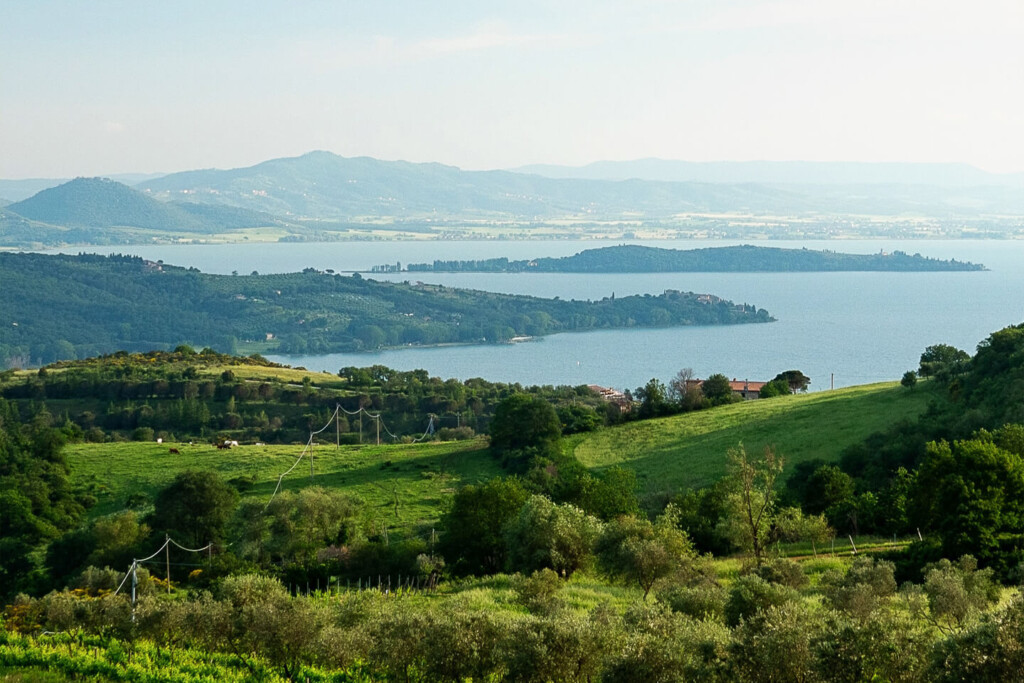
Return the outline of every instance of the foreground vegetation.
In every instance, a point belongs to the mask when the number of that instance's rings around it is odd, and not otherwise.
[[[873,386],[827,398],[778,396],[758,402],[716,406],[711,378],[666,402],[655,380],[642,388],[638,416],[699,406],[699,412],[590,431],[596,414],[556,408],[558,391],[510,392],[498,401],[488,423],[488,448],[480,441],[341,448],[320,460],[322,482],[265,493],[261,479],[294,455],[259,445],[236,452],[251,475],[190,467],[233,458],[233,450],[160,444],[117,490],[102,490],[100,446],[65,447],[70,430],[42,411],[0,400],[0,501],[10,513],[0,519],[0,584],[7,593],[2,630],[31,636],[2,636],[0,666],[35,667],[84,655],[79,645],[96,642],[84,672],[123,678],[136,652],[151,666],[153,651],[170,663],[178,650],[210,652],[202,666],[245,667],[254,679],[623,681],[1010,680],[1024,667],[1024,602],[1018,589],[1024,567],[1024,401],[1024,331],[1024,324],[993,333],[973,355],[945,345],[929,346],[899,386]],[[674,435],[697,416],[733,434],[720,459],[722,476],[701,488],[677,488],[640,499],[635,457],[586,466],[576,454],[594,439],[607,450],[639,440],[646,426]],[[757,431],[738,416],[748,409],[756,424],[792,422],[778,443],[752,446]],[[830,555],[837,534],[861,545],[855,555]],[[344,369],[341,390],[370,378],[374,370]],[[816,445],[815,436],[845,423],[831,445]],[[95,476],[92,489],[78,485],[71,466]],[[136,447],[113,445],[109,452],[129,462]],[[773,382],[803,381],[792,371]],[[791,464],[784,447],[806,456]],[[402,496],[427,498],[418,509]],[[666,480],[679,470],[666,468],[655,473]],[[821,420],[816,430],[801,429],[808,420]],[[872,421],[882,430],[861,438]],[[45,633],[61,633],[55,649]],[[416,377],[398,375],[396,387]]]
[[[1021,669],[1024,602],[1016,591],[1000,591],[968,561],[935,565],[918,584],[897,589],[890,564],[864,559],[853,562],[829,559],[798,564],[775,563],[771,569],[724,581],[708,576],[698,588],[676,583],[645,602],[636,590],[620,589],[581,574],[566,582],[547,570],[527,577],[502,575],[456,583],[428,592],[334,591],[292,598],[276,580],[253,575],[225,580],[215,592],[166,597],[146,586],[134,609],[126,597],[96,590],[51,594],[39,600],[21,599],[7,609],[0,637],[0,666],[37,667],[73,675],[99,675],[105,680],[461,681],[465,680],[602,681],[906,681],[1013,680]]]

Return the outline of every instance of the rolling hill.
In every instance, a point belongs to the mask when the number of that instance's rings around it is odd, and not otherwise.
[[[629,423],[575,437],[574,453],[588,468],[598,471],[614,464],[637,471],[642,495],[711,484],[725,473],[726,452],[742,442],[751,453],[771,444],[785,459],[788,473],[796,463],[816,458],[835,462],[844,448],[903,419],[914,419],[934,396],[928,390],[907,391],[892,383],[748,402],[666,418]],[[393,529],[437,521],[444,498],[458,486],[504,474],[482,440],[458,442],[371,446],[319,446],[314,457],[317,483],[355,494],[370,503]],[[302,446],[245,446],[225,452],[208,445],[176,445],[181,454],[168,455],[169,444],[124,443],[120,444],[74,444],[65,450],[76,484],[96,491],[100,502],[92,514],[102,514],[118,508],[130,494],[151,495],[185,469],[215,469],[223,478],[250,477],[255,483],[246,496],[270,497],[279,474],[287,469],[302,451]],[[302,466],[285,480],[285,488],[301,487],[309,483],[308,466]],[[400,501],[396,515],[395,496]]]
[[[287,216],[348,218],[369,215],[450,217],[454,216],[544,218],[562,215],[600,216],[628,211],[669,214],[681,211],[741,209],[758,210],[789,203],[794,209],[808,208],[803,198],[786,192],[757,187],[639,181],[618,182],[550,179],[504,171],[466,171],[442,164],[379,160],[367,157],[346,158],[321,150],[296,157],[271,160],[249,168],[180,172],[136,186],[162,200],[185,196],[197,201],[250,208]]]
[[[802,164],[797,162],[733,167],[728,164],[706,167],[698,164],[700,171],[633,174],[627,171],[575,176],[569,171],[549,178],[535,173],[500,171],[466,171],[442,164],[385,161],[367,157],[345,158],[323,150],[296,157],[270,160],[248,168],[183,172],[142,183],[136,187],[164,200],[187,196],[190,200],[249,208],[287,217],[351,218],[365,216],[429,217],[433,219],[486,218],[546,219],[562,216],[604,219],[630,214],[654,221],[686,212],[747,212],[782,215],[814,213],[899,215],[907,213],[940,217],[999,213],[1024,214],[1023,179],[1016,175],[996,176],[967,166],[922,164]],[[672,168],[688,168],[686,162],[664,162]]]
[[[0,234],[0,246],[27,247],[33,244],[126,243],[195,239],[195,235],[271,226],[281,229],[272,239],[314,240],[350,238],[353,227],[364,232],[380,225],[420,233],[485,226],[484,234],[499,230],[505,221],[521,226],[555,226],[566,220],[579,227],[628,224],[643,227],[676,226],[688,216],[702,216],[714,230],[734,224],[722,215],[768,217],[771,225],[810,221],[823,236],[832,234],[832,217],[841,216],[925,217],[946,223],[946,231],[1009,230],[1017,226],[1012,217],[1024,215],[1023,181],[1016,175],[999,176],[956,165],[913,165],[803,164],[705,165],[652,161],[616,164],[571,178],[571,171],[549,173],[558,177],[498,170],[468,171],[441,164],[344,157],[320,150],[296,157],[273,159],[247,168],[192,170],[144,180],[133,189],[112,180],[79,178],[51,188],[43,181],[0,181],[0,196],[16,199],[35,187],[42,190],[5,208],[27,219],[80,231],[61,235],[44,231],[34,240],[13,240]]]
[[[119,182],[98,178],[79,178],[52,188],[45,189],[29,198],[5,207],[7,211],[31,220],[71,228],[93,230],[100,234],[107,228],[129,227],[172,232],[214,232],[238,228],[269,225],[277,222],[274,218],[251,211],[231,207],[182,202],[160,202]]]
[[[903,419],[914,419],[924,412],[934,395],[926,390],[908,391],[894,382],[744,402],[670,417],[634,422],[588,435],[576,444],[573,452],[586,467],[596,469],[619,465],[635,470],[645,493],[709,485],[725,474],[726,452],[742,443],[749,453],[756,453],[771,445],[784,458],[788,469],[800,462],[817,458],[836,462],[843,449]]]

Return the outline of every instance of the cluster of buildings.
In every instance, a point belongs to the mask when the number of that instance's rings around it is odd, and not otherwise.
[[[617,406],[620,412],[631,412],[633,403],[632,398],[623,392],[614,389],[592,384],[587,387],[598,394],[607,402]],[[754,400],[760,398],[760,392],[767,382],[744,380],[738,380],[734,378],[729,383],[733,394],[745,400]],[[694,388],[701,388],[704,380],[694,379],[685,381],[687,389]]]

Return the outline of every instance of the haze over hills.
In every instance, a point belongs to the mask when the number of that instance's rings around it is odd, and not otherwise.
[[[875,184],[928,185],[947,187],[1005,186],[1024,188],[1024,173],[990,173],[970,165],[959,163],[823,162],[792,161],[698,162],[652,158],[620,161],[600,161],[581,166],[537,164],[510,169],[515,172],[537,174],[545,177],[608,180],[638,179],[677,182],[792,184],[805,185],[871,185]]]
[[[597,164],[585,168],[586,174],[622,177],[645,174],[674,179],[639,179],[553,178],[509,171],[467,171],[441,164],[344,157],[320,151],[236,169],[188,171],[145,180],[133,189],[112,180],[75,179],[6,206],[0,227],[0,246],[35,247],[42,245],[129,243],[195,239],[195,234],[222,235],[253,228],[274,228],[260,239],[317,240],[362,237],[380,238],[373,230],[401,230],[424,235],[451,235],[469,226],[477,230],[475,237],[495,237],[509,226],[560,228],[563,236],[610,225],[624,235],[638,227],[654,230],[683,228],[696,234],[737,237],[921,236],[917,217],[944,224],[938,234],[956,237],[966,234],[1005,235],[1020,230],[1024,207],[1024,185],[1013,186],[1014,175],[996,176],[962,164],[824,164],[793,162],[767,162],[703,164],[654,160]],[[908,222],[902,229],[877,231],[877,217]],[[22,183],[20,192],[45,181],[10,181]],[[40,224],[28,227],[12,215]],[[738,223],[726,216],[755,217]],[[855,225],[847,217],[864,218]]]
[[[25,200],[10,205],[4,210],[30,220],[72,228],[99,229],[114,227],[131,227],[162,231],[207,232],[251,226],[272,224],[277,221],[273,217],[231,207],[180,202],[161,202],[116,181],[97,178],[79,178],[53,188],[48,188]]]
[[[367,157],[347,158],[319,150],[297,157],[271,160],[248,168],[177,173],[140,184],[138,188],[162,199],[187,196],[190,200],[253,208],[275,214],[324,218],[375,215],[396,216],[549,218],[564,215],[606,218],[632,214],[651,220],[688,212],[750,212],[766,214],[845,213],[891,215],[909,213],[938,216],[1001,213],[1024,214],[1024,195],[1009,183],[976,183],[985,173],[964,165],[898,164],[765,164],[757,168],[757,181],[729,179],[725,170],[702,178],[684,180],[677,178],[616,180],[591,178],[553,178],[507,171],[466,171],[442,164],[379,160]],[[954,191],[935,183],[944,178],[951,181],[958,177],[963,180]],[[836,183],[827,186],[811,185],[810,178],[832,177]]]
[[[547,218],[564,215],[608,216],[629,212],[662,215],[686,211],[765,210],[784,204],[798,211],[809,207],[804,197],[760,187],[638,181],[621,182],[547,178],[505,171],[466,171],[443,164],[380,160],[368,157],[348,158],[317,150],[298,157],[271,160],[249,168],[182,172],[140,184],[138,188],[164,200],[187,195],[191,200],[254,208],[276,214],[307,217],[348,218],[366,215],[510,218]]]
[[[0,197],[10,203],[20,201],[28,198],[43,190],[69,182],[72,178],[31,178],[29,179],[0,179]],[[120,182],[127,185],[133,185],[164,176],[164,173],[127,173],[123,174],[105,174],[103,177]]]

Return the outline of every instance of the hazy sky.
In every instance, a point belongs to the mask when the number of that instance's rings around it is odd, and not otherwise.
[[[338,2],[0,0],[0,178],[53,177],[241,166],[316,149],[388,159],[443,162],[467,168],[500,168],[532,163],[582,164],[598,160],[655,157],[697,160],[963,161],[994,171],[1024,171],[1024,0],[752,0],[439,2],[370,0]]]

